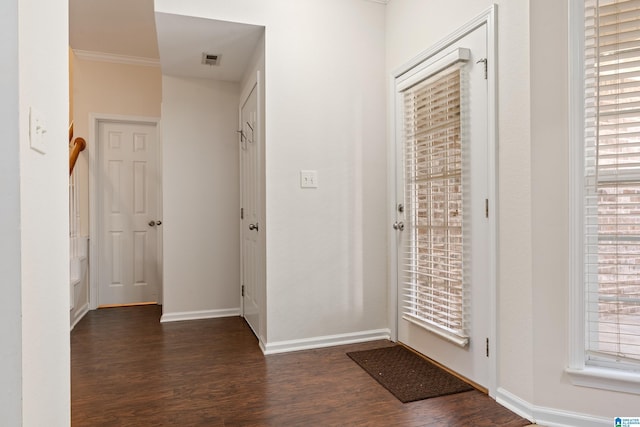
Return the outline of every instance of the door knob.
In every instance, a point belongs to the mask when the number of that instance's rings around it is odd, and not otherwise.
[[[148,225],[151,227],[155,226],[156,224],[157,223],[153,220],[149,221]]]
[[[156,225],[158,226],[162,225],[162,221],[158,220],[157,222],[156,220]]]
[[[393,224],[393,228],[396,230],[404,231],[404,223],[401,221],[397,221]]]
[[[258,223],[254,224],[249,224],[249,230],[252,230],[259,231],[259,227]]]

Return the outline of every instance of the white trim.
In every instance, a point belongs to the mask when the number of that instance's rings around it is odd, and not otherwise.
[[[364,0],[367,1],[381,4],[386,5],[389,3],[389,0]]]
[[[586,427],[609,427],[613,425],[613,419],[599,417],[578,413],[543,407],[534,406],[534,420],[537,424],[549,427],[571,427],[575,426]]]
[[[162,147],[160,137],[160,117],[134,116],[95,113],[89,113],[89,140],[87,140],[89,185],[89,220],[90,224],[89,237],[89,265],[91,270],[89,276],[89,306],[91,310],[98,308],[98,280],[99,258],[98,254],[100,213],[98,209],[99,191],[99,180],[97,176],[98,154],[97,144],[98,138],[98,127],[101,122],[145,123],[154,125],[157,131],[158,175],[162,178]],[[162,192],[160,190],[158,200],[158,213],[162,214]],[[158,291],[158,304],[162,301],[163,292],[162,285]],[[159,242],[158,259],[162,259],[161,242]],[[162,179],[160,178],[158,185],[162,185]]]
[[[495,398],[497,403],[507,408],[518,415],[529,420],[533,422],[534,421],[533,412],[533,405],[521,399],[517,396],[500,387],[497,389]]]
[[[160,322],[164,323],[191,320],[196,320],[240,316],[240,308],[232,308],[228,309],[207,310],[169,313],[164,313],[161,317]]]
[[[70,284],[72,287],[77,285],[83,281],[88,271],[87,267],[87,257],[83,255],[83,256],[74,257],[70,259]]]
[[[122,55],[93,51],[78,50],[74,48],[73,52],[76,58],[83,60],[125,64],[130,65],[154,67],[160,67],[160,60],[156,58],[139,57]]]
[[[493,59],[487,63],[487,77],[488,83],[487,96],[488,108],[487,115],[488,149],[488,175],[489,181],[488,185],[489,231],[489,311],[490,315],[489,326],[489,352],[492,356],[489,361],[488,393],[491,397],[495,396],[497,385],[498,357],[497,344],[498,338],[497,327],[497,311],[498,255],[498,237],[499,232],[498,209],[499,204],[498,195],[498,151],[499,147],[498,118],[498,66],[499,62],[498,53],[498,7],[495,3],[485,14],[487,29],[487,58]]]
[[[85,303],[81,308],[77,310],[74,318],[71,324],[70,329],[71,330],[75,329],[74,328],[82,319],[89,311],[89,304]]]
[[[582,369],[568,368],[565,370],[573,384],[579,386],[609,390],[634,394],[640,394],[640,373],[599,367],[588,366]]]
[[[392,224],[397,221],[404,221],[404,214],[397,211],[397,205],[400,200],[404,200],[402,189],[398,188],[398,159],[402,159],[402,151],[397,141],[402,137],[401,131],[395,124],[400,123],[402,107],[399,99],[396,95],[395,76],[391,75],[389,79],[389,94],[388,99],[394,101],[393,108],[389,108],[388,121],[389,126],[387,154],[387,169],[388,173],[387,182],[388,202],[387,220],[388,228],[387,241],[389,242],[387,260],[388,258],[388,323],[390,327],[391,339],[395,343],[398,339],[398,296],[400,279],[398,273],[398,248],[400,247],[402,234],[393,228]]]
[[[464,348],[468,346],[469,342],[469,337],[465,336],[461,336],[451,332],[445,330],[437,325],[433,325],[429,323],[411,315],[407,314],[403,315],[403,319],[427,330],[454,344]]]
[[[294,340],[281,341],[261,344],[261,349],[265,355],[312,349],[349,344],[378,340],[390,340],[390,329],[378,329],[376,330],[370,330],[351,333],[323,336]]]
[[[570,289],[569,322],[569,366],[573,369],[582,369],[585,365],[584,295],[583,246],[583,182],[582,178],[584,169],[583,157],[584,115],[583,58],[584,41],[583,18],[584,11],[582,0],[571,0],[569,6],[569,77],[569,183],[570,187],[569,200],[569,231],[570,235],[569,250],[570,267],[569,271]]]
[[[580,413],[566,411],[545,407],[535,406],[502,388],[498,388],[496,397],[496,401],[503,406],[520,416],[527,419],[532,422],[549,427],[569,427],[573,426],[590,427],[601,427],[613,425],[613,419],[598,417]]]
[[[259,89],[260,75],[259,69],[252,78],[247,80],[246,85],[242,89],[240,95],[239,111],[241,110],[242,106],[246,103],[248,98],[252,93],[254,88]],[[240,118],[239,123],[240,125]],[[259,94],[259,92],[256,93]]]
[[[496,21],[497,11],[497,5],[493,4],[492,6],[445,38],[441,40],[402,65],[392,72],[393,78],[398,78],[423,62],[437,54],[476,29],[483,25],[488,24],[488,30],[494,30],[490,32],[495,33],[496,28],[491,28]],[[497,43],[497,39],[493,42]]]
[[[402,92],[458,62],[467,62],[470,58],[470,50],[466,48],[456,48],[443,54],[438,58],[431,59],[423,65],[417,66],[409,72],[396,79],[396,91]]]
[[[487,27],[487,56],[489,60],[487,66],[488,103],[487,120],[488,131],[489,217],[489,305],[490,318],[489,331],[490,351],[488,389],[489,395],[495,397],[497,385],[498,348],[497,319],[496,309],[498,273],[498,208],[499,204],[498,195],[498,67],[498,4],[493,5],[453,33],[393,71],[390,80],[390,99],[396,99],[396,80],[427,59],[439,53],[455,42],[483,25]],[[388,217],[390,225],[397,218],[396,203],[400,198],[397,193],[396,175],[397,159],[400,154],[396,140],[399,131],[395,126],[399,109],[397,105],[389,117],[390,123],[389,144],[388,153],[390,157],[388,170],[394,173],[388,180],[389,192],[389,208]],[[389,245],[388,257],[390,261],[389,276],[389,320],[391,327],[391,340],[397,340],[397,332],[398,310],[397,303],[398,285],[396,245]],[[398,234],[389,227],[389,242],[397,242]]]

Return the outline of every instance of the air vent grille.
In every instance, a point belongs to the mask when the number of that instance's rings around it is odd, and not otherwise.
[[[211,54],[204,52],[203,51],[202,58],[202,63],[203,65],[207,65],[214,66],[219,64],[220,55]]]

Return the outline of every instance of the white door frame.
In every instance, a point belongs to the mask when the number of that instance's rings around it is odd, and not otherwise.
[[[402,154],[398,140],[402,136],[397,128],[396,79],[409,71],[427,59],[444,50],[450,45],[483,25],[487,27],[488,89],[487,97],[488,101],[487,121],[488,135],[489,227],[489,287],[490,291],[489,300],[490,321],[489,326],[489,350],[490,354],[488,390],[490,396],[495,397],[498,360],[497,353],[497,318],[496,314],[497,302],[497,271],[498,193],[497,189],[498,165],[497,67],[498,63],[497,34],[497,5],[494,5],[448,36],[392,72],[390,80],[390,98],[393,108],[389,118],[390,127],[388,151],[388,187],[389,191],[388,216],[388,241],[397,243],[390,244],[388,254],[390,267],[388,281],[389,321],[392,341],[398,341],[398,309],[397,232],[391,226],[397,219],[396,204],[399,199],[396,193],[396,178],[397,160]]]
[[[162,150],[160,126],[160,117],[155,117],[89,113],[89,141],[87,146],[88,150],[89,198],[89,220],[90,224],[89,231],[89,306],[91,310],[98,308],[98,301],[99,263],[98,250],[100,242],[100,214],[99,209],[100,180],[97,175],[99,162],[99,151],[98,147],[99,127],[100,123],[120,123],[143,124],[155,126],[157,131],[157,156],[158,184],[160,188],[158,195],[157,206],[158,217],[162,219]],[[160,271],[162,271],[162,232],[159,227],[157,258],[160,264]],[[162,285],[158,290],[158,304],[162,303]],[[162,274],[160,280],[162,284]]]

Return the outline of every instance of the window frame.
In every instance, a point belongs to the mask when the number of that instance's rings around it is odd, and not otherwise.
[[[584,36],[584,0],[569,0],[568,46],[569,126],[569,183],[570,189],[569,205],[570,269],[569,273],[570,289],[569,328],[569,366],[565,369],[573,385],[638,394],[640,394],[640,373],[622,369],[590,365],[586,363],[586,305],[584,282],[584,223],[583,219],[584,209],[584,128],[585,124],[584,103]]]

